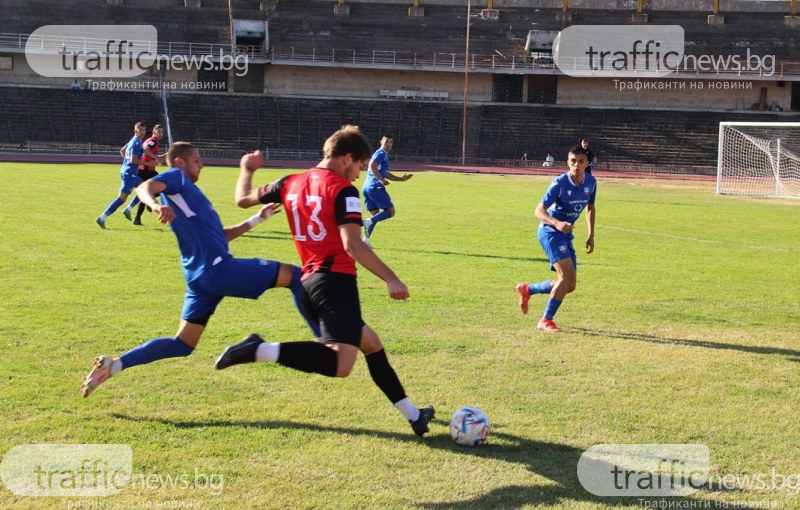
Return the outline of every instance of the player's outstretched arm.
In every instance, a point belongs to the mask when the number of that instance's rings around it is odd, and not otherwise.
[[[412,178],[414,174],[405,173],[401,176],[396,175],[391,172],[387,172],[386,178],[387,180],[398,181],[406,181]]]
[[[406,286],[395,274],[362,240],[360,236],[361,232],[361,225],[353,224],[346,224],[338,226],[345,249],[358,263],[384,281],[387,285],[388,294],[394,299],[401,300],[407,300],[409,297],[409,292]]]
[[[166,188],[166,184],[160,181],[151,179],[139,185],[136,189],[136,193],[141,202],[158,214],[158,221],[163,224],[170,224],[174,219],[174,211],[168,206],[162,205],[156,197],[162,193]]]
[[[280,204],[270,203],[263,205],[258,214],[257,214],[238,224],[223,228],[223,231],[227,240],[230,241],[238,237],[262,223],[271,217],[280,210]]]
[[[247,208],[260,204],[258,197],[258,191],[252,188],[252,177],[256,170],[260,168],[263,163],[263,154],[258,150],[254,152],[246,154],[240,159],[240,172],[235,191],[235,200],[238,206],[242,208]]]

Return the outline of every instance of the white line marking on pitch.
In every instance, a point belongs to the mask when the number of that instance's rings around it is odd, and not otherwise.
[[[603,225],[602,228],[652,236],[662,237],[689,241],[703,243],[725,245],[732,245],[743,249],[754,250],[763,250],[765,246],[745,245],[738,245],[729,241],[704,239],[693,237],[662,233],[628,228]],[[784,247],[770,247],[768,251],[791,252],[796,252],[797,250]]]

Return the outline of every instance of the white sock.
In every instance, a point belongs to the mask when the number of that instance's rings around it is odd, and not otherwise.
[[[118,358],[112,361],[112,364],[110,368],[110,376],[112,376],[119,372],[123,369],[122,361]]]
[[[259,345],[256,352],[255,357],[255,361],[260,362],[277,362],[280,352],[280,343],[268,343],[264,342]]]
[[[107,219],[107,215],[104,213],[100,215],[99,218],[104,221]]]
[[[403,415],[407,420],[411,421],[415,421],[419,418],[420,414],[419,409],[412,403],[411,399],[407,397],[394,404],[394,405]]]

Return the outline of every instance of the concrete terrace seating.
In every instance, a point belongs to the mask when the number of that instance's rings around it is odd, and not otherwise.
[[[462,105],[435,101],[302,99],[241,95],[175,93],[169,96],[173,138],[192,141],[203,150],[240,153],[267,148],[298,153],[320,150],[325,139],[343,124],[358,124],[376,146],[383,132],[394,134],[396,157],[414,160],[460,157],[462,141]],[[773,113],[679,112],[623,109],[567,108],[553,106],[488,104],[469,106],[467,132],[467,157],[517,161],[524,152],[531,161],[543,160],[548,151],[560,159],[583,137],[589,138],[602,166],[611,162],[713,166],[716,160],[718,125],[720,121],[796,121],[799,116]],[[134,121],[146,122],[149,130],[156,123],[163,123],[161,98],[150,92],[101,91],[74,93],[66,89],[0,87],[0,144],[23,144],[27,142],[88,143],[118,147],[130,138]]]
[[[274,2],[274,8],[267,13],[270,29],[270,45],[274,47],[314,50],[320,54],[328,54],[333,50],[352,50],[360,52],[427,52],[445,55],[451,53],[464,55],[466,39],[466,6],[454,6],[425,4],[425,17],[410,17],[406,14],[410,3],[351,3],[349,16],[333,16],[331,3],[314,0],[293,0],[289,2]],[[684,27],[687,53],[716,55],[734,53],[745,53],[748,46],[753,53],[776,55],[778,59],[797,60],[797,30],[787,27],[783,22],[784,13],[771,12],[725,13],[726,24],[711,26],[706,23],[707,12],[649,11],[650,23],[659,25],[676,24]],[[557,8],[515,7],[500,7],[498,20],[481,19],[479,7],[473,8],[470,31],[470,52],[475,55],[503,59],[520,58],[530,29],[559,31],[567,26],[556,20]],[[572,9],[572,25],[631,25],[632,10]]]
[[[3,0],[3,15],[0,19],[0,33],[15,33],[30,34],[42,25],[51,24],[109,24],[114,25],[147,24],[154,25],[158,30],[159,42],[169,41],[230,44],[230,32],[227,0],[202,0],[202,9],[185,8],[183,0],[127,0],[120,6],[110,6],[106,0],[83,0],[79,2],[59,2],[39,0]],[[246,19],[265,20],[265,14],[260,10],[258,0],[234,0],[233,5],[234,16]]]
[[[88,92],[74,93],[66,89],[0,87],[0,106],[4,120],[0,125],[0,142],[15,142],[22,143],[27,141],[96,143],[121,146],[132,136],[134,123],[138,121],[146,122],[149,130],[155,123],[162,122],[160,100],[151,93],[116,92],[112,93]]]

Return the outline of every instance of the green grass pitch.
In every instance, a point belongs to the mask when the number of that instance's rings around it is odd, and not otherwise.
[[[800,383],[800,213],[799,203],[714,196],[711,184],[600,179],[595,254],[581,253],[586,230],[583,218],[577,226],[578,290],[567,297],[556,318],[565,333],[547,336],[534,330],[546,298],[534,295],[529,317],[519,313],[513,288],[518,281],[542,281],[551,274],[535,236],[534,209],[550,178],[418,172],[413,180],[390,186],[397,217],[378,226],[372,240],[376,251],[410,287],[410,301],[391,301],[382,282],[364,270],[359,271],[364,319],[378,331],[410,397],[419,405],[434,404],[438,414],[429,436],[420,440],[372,383],[361,359],[348,379],[336,380],[299,373],[272,364],[254,364],[216,372],[212,362],[223,348],[253,331],[272,341],[310,339],[286,289],[268,291],[259,301],[228,299],[219,307],[193,356],[124,370],[84,400],[78,388],[95,354],[118,355],[148,339],[175,334],[184,288],[176,242],[171,231],[146,213],[143,227],[132,226],[118,211],[102,230],[93,222],[118,191],[117,165],[0,164],[0,171],[0,455],[24,444],[127,444],[133,451],[133,473],[160,477],[187,475],[196,485],[138,484],[107,498],[18,497],[0,483],[0,508],[141,508],[364,509],[571,508],[640,507],[654,501],[592,497],[578,482],[575,466],[583,450],[600,443],[701,443],[710,447],[712,475],[776,474],[794,477],[777,489],[703,490],[685,500],[765,508],[799,508],[800,428],[797,411]],[[234,255],[298,262],[283,214],[230,244]],[[484,408],[494,427],[487,446],[471,450],[451,443],[447,426],[451,414],[465,404]],[[252,215],[234,206],[236,168],[204,168],[199,183],[228,225]],[[288,171],[267,169],[256,174],[256,185],[272,181]]]

